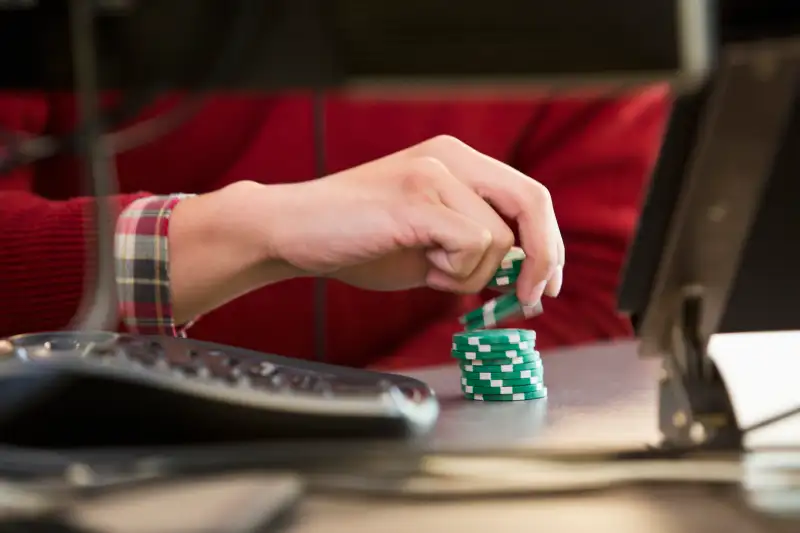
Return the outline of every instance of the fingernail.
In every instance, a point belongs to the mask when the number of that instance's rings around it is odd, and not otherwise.
[[[563,282],[563,267],[558,267],[547,283],[546,294],[550,297],[554,298],[558,296],[561,290]]]
[[[543,313],[543,306],[541,301],[535,304],[531,305],[527,305],[523,307],[523,313],[525,318],[531,318],[539,315]]]
[[[539,283],[534,287],[526,300],[526,305],[534,305],[540,301],[546,287],[547,281],[546,280]]]

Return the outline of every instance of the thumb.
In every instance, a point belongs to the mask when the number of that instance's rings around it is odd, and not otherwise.
[[[419,206],[415,218],[415,232],[421,240],[419,244],[429,248],[426,255],[431,265],[450,277],[461,279],[467,278],[475,271],[492,242],[492,235],[490,231],[467,217],[441,204]]]

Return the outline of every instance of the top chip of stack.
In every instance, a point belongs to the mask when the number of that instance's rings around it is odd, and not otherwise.
[[[547,390],[544,384],[542,362],[539,354],[535,349],[536,334],[532,330],[512,329],[497,329],[466,332],[454,335],[451,355],[458,360],[461,371],[461,388],[466,398],[481,401],[506,401],[539,399],[547,397]]]

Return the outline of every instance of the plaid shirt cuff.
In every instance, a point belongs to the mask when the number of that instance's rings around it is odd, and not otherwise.
[[[169,248],[168,244],[169,222],[172,211],[179,202],[190,195],[178,195],[145,197],[135,201],[122,212],[117,222],[115,244],[116,278],[120,311],[124,322],[129,330],[135,333],[183,336],[188,324],[178,331],[172,313],[169,273]]]

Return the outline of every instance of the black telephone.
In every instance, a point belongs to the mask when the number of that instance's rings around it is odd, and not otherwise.
[[[114,333],[58,332],[16,336],[0,343],[0,441],[13,445],[46,448],[176,445],[268,439],[337,438],[409,438],[426,433],[435,423],[440,409],[434,393],[426,384],[411,378],[298,360],[203,342],[174,338],[135,336]]]

